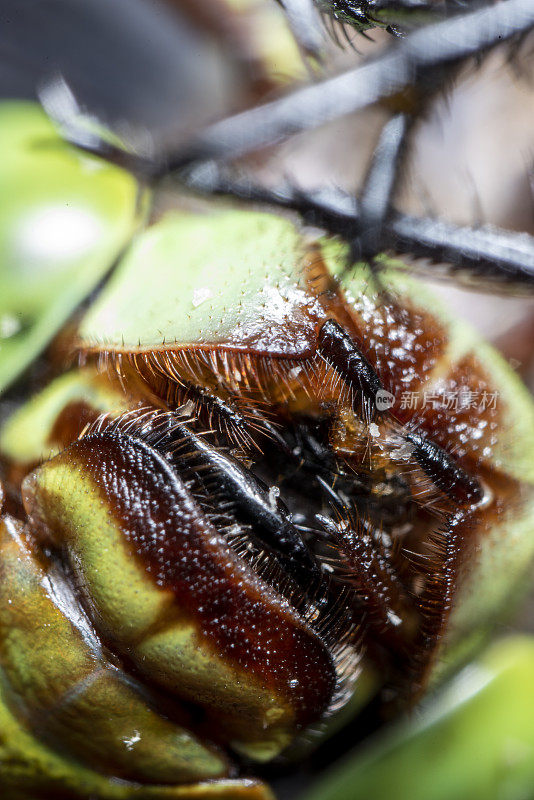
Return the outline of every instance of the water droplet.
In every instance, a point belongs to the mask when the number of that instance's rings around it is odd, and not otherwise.
[[[213,296],[213,293],[211,289],[207,287],[203,287],[194,289],[192,297],[192,304],[194,308],[196,308],[205,302],[205,301]]]
[[[134,747],[136,743],[137,743],[141,740],[141,736],[138,730],[134,730],[133,736],[124,738],[123,741],[127,749],[127,750],[131,751]]]

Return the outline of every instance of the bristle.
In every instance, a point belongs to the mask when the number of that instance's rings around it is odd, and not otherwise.
[[[299,613],[331,649],[339,680],[331,712],[345,703],[359,672],[359,660],[364,649],[370,659],[388,658],[396,693],[414,698],[422,688],[446,624],[456,583],[465,518],[455,522],[454,487],[414,456],[413,450],[430,441],[420,421],[405,426],[389,413],[376,414],[369,401],[375,369],[363,354],[365,396],[320,352],[306,359],[279,359],[221,349],[179,348],[139,353],[104,353],[99,356],[127,388],[131,380],[140,380],[167,410],[140,404],[116,420],[101,418],[88,431],[113,428],[140,437],[160,452],[179,476],[207,518],[241,560]],[[248,482],[268,475],[259,496],[265,504],[270,483],[281,491],[279,526],[270,534],[249,494],[244,506],[224,464],[235,463]],[[445,478],[453,474],[452,452],[435,445],[432,453],[442,456]],[[308,280],[323,280],[318,267]],[[291,530],[291,548],[284,541],[286,528]],[[292,524],[293,502],[299,524]],[[307,558],[314,575],[313,581],[307,573]],[[320,516],[329,505],[328,517]]]
[[[428,553],[424,556],[419,555],[413,560],[424,579],[423,589],[419,596],[415,596],[415,603],[422,620],[409,669],[409,691],[415,699],[423,689],[428,672],[436,656],[439,643],[443,635],[452,607],[459,568],[465,552],[466,528],[469,524],[469,517],[459,512],[451,515],[431,533],[428,539]]]
[[[369,623],[381,637],[385,636],[392,640],[392,645],[398,645],[402,628],[409,615],[409,603],[402,585],[393,571],[384,548],[380,534],[375,532],[369,521],[355,520],[349,516],[345,516],[335,524],[332,520],[323,519],[331,538],[331,546],[338,558],[331,561],[333,568],[333,578],[353,590],[363,611],[367,614]]]

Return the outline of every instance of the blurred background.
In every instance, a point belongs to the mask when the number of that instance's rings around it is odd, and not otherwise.
[[[155,151],[176,142],[201,125],[271,97],[311,77],[275,0],[98,0],[2,0],[0,7],[0,97],[36,97],[39,86],[60,74],[65,78],[81,105],[133,144]],[[515,230],[534,231],[533,181],[534,71],[529,42],[510,64],[508,50],[495,51],[478,67],[468,64],[453,87],[436,100],[412,138],[404,179],[395,205],[413,214],[430,214],[463,224],[491,223]],[[273,185],[284,176],[304,187],[329,183],[356,192],[386,113],[383,109],[373,108],[296,137],[280,147],[257,156],[255,167],[261,180]],[[442,285],[438,291],[509,356],[530,385],[534,380],[531,343],[534,326],[534,304],[531,300],[492,296]],[[383,31],[372,31],[373,42],[350,30],[351,47],[342,35],[327,39],[325,61],[316,74],[333,74],[375,53],[392,38]],[[173,202],[168,192],[164,202]]]
[[[311,76],[289,31],[279,4],[271,0],[93,0],[2,0],[0,7],[0,97],[36,97],[39,87],[61,74],[82,106],[134,144],[157,150],[179,140],[200,125],[274,96]],[[532,232],[534,225],[533,173],[534,151],[532,136],[534,121],[532,44],[526,43],[510,64],[508,50],[495,51],[478,67],[467,65],[453,87],[437,99],[412,138],[405,174],[396,207],[417,214],[432,214],[462,224],[491,223],[515,230]],[[292,139],[288,143],[257,158],[257,175],[273,185],[283,175],[305,187],[330,184],[356,191],[387,112],[372,108]],[[519,369],[532,381],[530,356],[521,341],[534,309],[532,302],[482,296],[469,292],[467,297],[448,287],[442,291],[459,310],[504,348],[518,346]],[[379,51],[392,37],[380,30],[371,32],[372,42],[351,30],[347,34],[352,46],[341,36],[327,38],[325,61],[316,75],[334,74]]]

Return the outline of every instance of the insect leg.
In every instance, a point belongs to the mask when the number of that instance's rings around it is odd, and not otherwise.
[[[375,59],[342,74],[296,91],[285,97],[216,122],[175,150],[171,149],[144,163],[135,156],[133,161],[146,169],[152,180],[193,164],[214,159],[228,161],[308,129],[314,128],[365,107],[383,98],[392,96],[424,74],[426,84],[431,83],[432,74],[441,80],[441,68],[461,61],[530,30],[534,24],[534,9],[530,0],[508,0],[493,6],[450,18],[412,33]],[[72,103],[60,114],[41,92],[41,101],[52,117],[59,120],[69,141],[89,151],[98,153],[103,144],[95,145],[94,135],[88,136],[90,126],[80,124],[80,116],[72,114]]]
[[[388,247],[385,224],[391,208],[391,202],[399,176],[399,167],[405,147],[408,132],[410,128],[407,115],[402,113],[396,115],[385,124],[374,152],[364,183],[359,206],[359,233],[351,243],[350,264],[364,259],[372,264],[376,255]]]
[[[299,46],[304,53],[320,59],[324,43],[324,33],[320,17],[314,0],[277,0],[284,10],[288,23]]]
[[[422,567],[425,578],[425,585],[422,593],[415,601],[422,620],[418,636],[417,646],[414,648],[409,671],[410,694],[416,699],[424,689],[427,676],[453,604],[455,587],[464,550],[466,516],[462,511],[448,516],[441,528],[435,531],[431,539],[434,552],[432,557],[428,558]]]
[[[426,475],[439,490],[456,503],[465,506],[480,502],[483,498],[484,492],[477,480],[471,476],[440,446],[422,434],[408,430],[400,424],[390,415],[388,422],[393,425],[395,434],[410,445],[411,454]],[[376,407],[378,392],[383,390],[383,386],[375,370],[358,348],[350,336],[335,320],[327,320],[319,332],[319,349],[322,356],[339,371],[351,388],[356,390],[356,397],[361,399],[361,405],[369,420],[381,412]],[[354,410],[358,411],[358,401]]]
[[[173,438],[168,442],[172,452],[176,454],[173,461],[176,469],[181,469],[179,449],[171,442],[177,440],[196,456],[194,466],[187,464],[187,471],[206,468],[212,473],[218,490],[233,504],[236,513],[244,522],[253,526],[253,533],[268,547],[278,554],[285,566],[298,583],[307,588],[321,577],[321,570],[304,543],[298,531],[293,524],[287,508],[271,494],[268,487],[235,459],[215,448],[189,429],[186,424],[173,421],[169,432]]]
[[[484,288],[502,291],[534,291],[534,238],[527,234],[503,230],[492,226],[485,226],[474,229],[462,227],[436,219],[412,217],[395,213],[390,222],[391,246],[398,252],[429,259],[436,263],[447,263],[448,274],[462,280],[462,272],[469,278],[477,278]]]
[[[405,440],[412,445],[412,454],[425,473],[440,490],[456,503],[463,506],[479,503],[483,499],[484,493],[482,488],[478,481],[470,475],[442,448],[430,439],[418,433],[406,431],[404,435]]]
[[[410,620],[412,609],[403,586],[390,564],[379,534],[363,519],[353,519],[342,500],[331,486],[321,479],[321,484],[340,518],[336,521],[319,514],[317,519],[330,537],[330,542],[336,552],[336,557],[333,561],[333,579],[351,587],[368,616],[369,625],[382,637],[386,637],[391,645],[399,650],[403,649],[405,629]]]
[[[382,247],[440,264],[447,264],[446,276],[462,281],[462,277],[477,278],[487,290],[517,292],[534,291],[534,237],[527,234],[504,230],[493,226],[484,226],[474,229],[426,217],[414,217],[393,210],[384,221]],[[356,238],[363,227],[360,202],[347,192],[333,187],[303,190],[284,182],[273,188],[267,188],[245,176],[237,176],[234,172],[214,162],[199,165],[183,175],[186,185],[195,191],[210,195],[229,195],[241,199],[293,210],[300,214],[307,224],[323,228],[350,241]],[[398,266],[400,261],[392,259],[391,266]],[[418,270],[412,264],[407,270]]]
[[[100,122],[82,109],[70,87],[61,75],[56,75],[54,78],[41,85],[38,90],[39,99],[45,111],[58,127],[65,139],[83,151],[99,157],[130,172],[142,181],[151,181],[156,174],[162,170],[158,159],[136,152],[106,130]]]
[[[317,0],[320,8],[326,13],[330,14],[342,23],[350,25],[360,32],[370,28],[386,26],[387,31],[395,35],[414,25],[420,25],[427,17],[429,22],[436,19],[439,12],[443,13],[444,9],[438,7],[448,5],[441,0],[436,3],[425,0],[370,0]]]
[[[166,402],[171,410],[185,405],[189,415],[197,416],[211,428],[215,427],[228,443],[246,450],[255,449],[261,449],[255,438],[254,434],[272,436],[272,430],[274,426],[270,425],[257,407],[251,402],[242,407],[235,404],[233,396],[222,397],[202,387],[182,380],[181,384],[173,383],[168,386],[165,396]]]
[[[365,107],[385,97],[392,96],[424,74],[427,84],[433,76],[442,80],[442,67],[456,64],[469,57],[478,54],[531,29],[534,24],[534,9],[531,0],[509,0],[494,6],[455,16],[412,33],[372,61],[315,85],[307,86],[283,98],[238,114],[209,126],[187,145],[167,154],[165,171],[169,172],[199,161],[214,159],[226,161],[237,158],[305,130],[316,127]]]
[[[323,324],[319,332],[318,341],[319,351],[325,360],[335,368],[343,377],[355,393],[353,404],[356,410],[361,407],[366,419],[372,419],[376,412],[376,401],[377,393],[384,388],[379,377],[367,359],[360,351],[353,340],[335,320],[330,319]]]

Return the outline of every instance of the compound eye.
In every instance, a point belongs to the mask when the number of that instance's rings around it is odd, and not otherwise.
[[[288,744],[299,729],[320,718],[330,701],[337,681],[332,657],[324,643],[290,604],[260,577],[234,552],[166,460],[145,442],[115,429],[87,435],[31,474],[23,484],[23,501],[37,536],[64,555],[71,570],[83,605],[105,642],[147,680],[180,699],[194,704],[207,719],[215,735],[249,757],[269,759]]]

